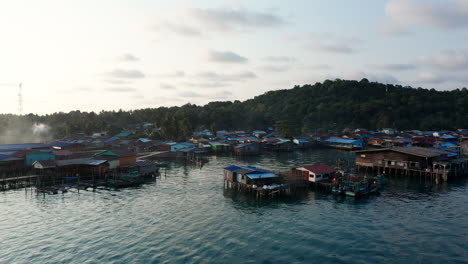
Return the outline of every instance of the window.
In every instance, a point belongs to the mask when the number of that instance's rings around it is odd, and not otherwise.
[[[391,161],[391,165],[394,166],[395,166],[396,162],[395,164],[395,161]]]
[[[361,154],[361,158],[366,158],[366,155],[365,154]]]

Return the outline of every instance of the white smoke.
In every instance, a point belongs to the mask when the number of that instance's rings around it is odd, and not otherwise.
[[[46,137],[50,135],[51,127],[48,126],[48,125],[41,123],[34,123],[31,129],[32,129],[32,131],[33,135],[38,137],[42,137],[46,136]]]
[[[53,132],[51,127],[45,124],[41,123],[33,123],[29,121],[25,120],[15,119],[0,128],[0,144],[8,144],[31,143],[46,143],[52,140],[53,136]]]

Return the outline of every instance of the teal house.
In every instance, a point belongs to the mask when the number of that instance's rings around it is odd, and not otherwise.
[[[56,160],[56,155],[51,152],[34,151],[32,152],[27,154],[25,158],[26,158],[25,161],[26,166],[30,166],[35,162],[41,160]]]

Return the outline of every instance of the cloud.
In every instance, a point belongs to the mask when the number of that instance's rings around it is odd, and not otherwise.
[[[318,70],[325,70],[333,68],[330,65],[326,64],[317,64],[315,65],[310,66],[306,67],[309,69]]]
[[[297,59],[295,57],[279,56],[270,56],[262,58],[262,60],[270,62],[288,63],[295,62]]]
[[[306,49],[314,51],[320,51],[330,53],[335,53],[348,54],[355,53],[356,51],[355,47],[354,47],[356,43],[361,42],[358,38],[351,38],[337,37],[332,34],[328,33],[306,33]]]
[[[449,81],[450,77],[446,76],[441,76],[433,73],[427,72],[422,72],[418,74],[417,82],[419,83],[430,84],[438,84],[443,83]]]
[[[118,86],[114,87],[110,87],[105,89],[106,91],[113,92],[133,92],[137,91],[137,89],[130,87],[121,87]]]
[[[160,77],[167,78],[182,78],[186,76],[186,73],[183,71],[175,71],[173,72],[169,72],[157,75]]]
[[[263,70],[271,72],[284,72],[288,71],[291,67],[286,65],[266,65],[262,67]]]
[[[215,82],[199,82],[201,83],[187,82],[183,84],[186,86],[192,87],[207,88],[218,88],[230,86],[232,84],[225,82],[219,82],[213,81]]]
[[[412,70],[417,68],[417,66],[413,64],[394,64],[391,63],[387,64],[377,64],[369,65],[370,68],[377,69],[387,71],[403,71]]]
[[[468,77],[467,77],[463,74],[445,74],[429,72],[425,71],[427,72],[422,72],[418,74],[416,80],[418,83],[431,84],[438,84],[449,83],[452,85],[458,85],[465,86],[468,81]]]
[[[118,69],[114,69],[114,70],[106,74],[107,76],[115,78],[130,79],[138,79],[145,78],[145,74],[142,72],[138,70],[132,70]]]
[[[257,78],[257,75],[253,72],[249,71],[245,71],[236,73],[226,74],[217,73],[212,71],[205,71],[207,72],[202,72],[196,75],[199,77],[199,78],[212,81],[223,82],[239,82],[244,81],[249,79],[253,79]]]
[[[449,30],[468,26],[468,1],[464,0],[446,0],[442,1],[430,0],[390,0],[385,7],[385,13],[390,21],[385,23],[389,23],[388,27],[392,27],[399,28],[404,32],[406,28],[414,26],[425,26],[445,30]]]
[[[107,79],[109,80],[104,80],[104,82],[111,84],[117,85],[124,84],[130,84],[131,82],[131,81],[119,79]]]
[[[158,31],[162,31],[175,33],[175,34],[188,37],[198,37],[203,35],[201,30],[198,30],[197,28],[181,23],[175,23],[167,21],[165,21],[160,24],[153,27],[153,30]]]
[[[212,97],[213,99],[224,100],[232,98],[233,95],[232,92],[225,90],[217,93],[216,92],[213,96],[209,96]]]
[[[209,51],[206,57],[208,61],[216,62],[221,63],[244,63],[248,62],[248,59],[233,52],[229,51],[216,51],[210,50],[212,51]]]
[[[411,35],[412,33],[408,28],[403,25],[401,25],[394,21],[384,20],[378,24],[378,31],[383,34],[385,35],[400,36],[404,36]]]
[[[201,94],[196,92],[190,91],[183,91],[178,94],[180,97],[189,98],[198,98],[203,97],[205,96]]]
[[[167,90],[176,90],[177,88],[173,85],[166,83],[162,83],[158,86],[162,89]]]
[[[423,65],[431,67],[439,70],[454,71],[464,70],[468,70],[468,52],[457,51],[451,50],[447,50],[449,51],[444,51],[434,55],[430,56],[424,56],[419,58],[419,62]]]
[[[290,70],[297,60],[295,57],[281,56],[269,56],[261,59],[261,60],[270,63],[263,66],[262,69],[269,72],[284,72]]]
[[[134,55],[127,53],[116,57],[117,62],[118,61],[125,62],[132,62],[139,61],[140,59]]]
[[[246,28],[269,28],[283,25],[287,23],[279,16],[270,13],[250,11],[245,9],[229,9],[231,8],[217,9],[212,8],[210,9],[205,9],[195,8],[189,10],[190,15],[202,23],[203,25],[212,29],[220,30],[224,31],[239,30]]]

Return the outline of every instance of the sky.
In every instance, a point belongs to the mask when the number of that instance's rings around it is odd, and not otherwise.
[[[288,89],[297,85],[312,84],[329,79],[360,79],[441,90],[451,90],[468,86],[468,0],[202,0],[40,0],[0,0],[0,86],[1,96],[0,113],[19,113],[18,103],[19,83],[22,83],[23,113],[43,114],[76,110],[84,111],[125,110],[153,107],[181,105],[188,103],[202,105],[212,101],[246,100],[271,90]]]

